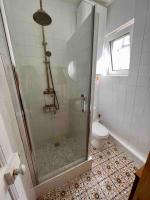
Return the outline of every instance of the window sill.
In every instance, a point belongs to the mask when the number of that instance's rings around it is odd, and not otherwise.
[[[118,77],[127,77],[129,75],[127,74],[109,74],[105,76]]]
[[[120,74],[114,74],[116,75],[112,74],[103,75],[101,74],[96,74],[96,80],[99,80],[101,76],[102,77],[128,77],[128,74],[122,74],[118,75]]]

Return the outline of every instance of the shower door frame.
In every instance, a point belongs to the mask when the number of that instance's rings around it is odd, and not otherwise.
[[[11,62],[12,66],[11,64],[12,73],[14,81],[14,89],[15,97],[14,101],[17,101],[17,103],[20,109],[19,110],[19,115],[15,112],[18,125],[20,131],[20,135],[22,140],[25,152],[29,167],[32,179],[33,185],[36,186],[40,183],[39,182],[37,176],[37,172],[36,167],[33,156],[32,155],[32,142],[30,134],[29,126],[28,124],[26,115],[23,102],[22,93],[19,86],[19,81],[18,76],[16,71],[16,67],[15,56],[14,56],[12,44],[7,19],[3,0],[0,0],[0,7],[2,19],[4,27],[7,44],[10,58]],[[88,104],[89,102],[88,109],[88,117],[87,130],[86,149],[86,153],[85,162],[88,161],[88,150],[90,139],[91,126],[92,114],[91,110],[93,106],[94,98],[94,85],[95,81],[96,61],[96,56],[95,58],[96,49],[95,47],[97,46],[95,42],[95,31],[97,31],[95,28],[95,19],[96,15],[95,10],[95,4],[91,2],[92,8],[92,23],[91,50],[91,65],[89,87],[89,93]],[[22,128],[22,124],[24,124],[24,128]]]
[[[19,81],[18,76],[16,70],[16,65],[15,58],[12,45],[11,38],[6,15],[5,8],[3,0],[0,0],[0,13],[2,20],[3,25],[5,33],[5,36],[11,64],[10,69],[11,67],[10,78],[12,75],[13,79],[8,83],[8,85],[11,84],[13,85],[13,91],[10,91],[11,94],[13,93],[14,94],[13,96],[11,95],[13,106],[17,121],[21,139],[22,141],[26,157],[32,180],[33,186],[37,185],[38,183],[37,175],[37,171],[35,166],[34,159],[32,155],[32,143],[29,131],[26,115],[24,108],[22,96],[21,91],[19,85]],[[14,104],[14,101],[16,104],[19,112],[16,112]]]

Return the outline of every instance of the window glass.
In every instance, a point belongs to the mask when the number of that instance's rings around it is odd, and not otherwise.
[[[128,70],[130,65],[130,34],[127,34],[110,42],[111,59],[112,61],[112,69],[113,71],[124,70]]]

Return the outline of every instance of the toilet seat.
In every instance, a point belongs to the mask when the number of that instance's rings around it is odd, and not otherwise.
[[[98,138],[107,138],[109,135],[109,133],[106,127],[104,127],[101,123],[97,122],[93,122],[92,127],[92,132],[93,136],[94,136]]]

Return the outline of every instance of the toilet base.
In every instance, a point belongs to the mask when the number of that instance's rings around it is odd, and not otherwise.
[[[100,140],[100,141],[96,139],[93,138],[91,142],[92,146],[96,148],[97,149],[102,150],[106,140],[108,139],[106,138]]]

